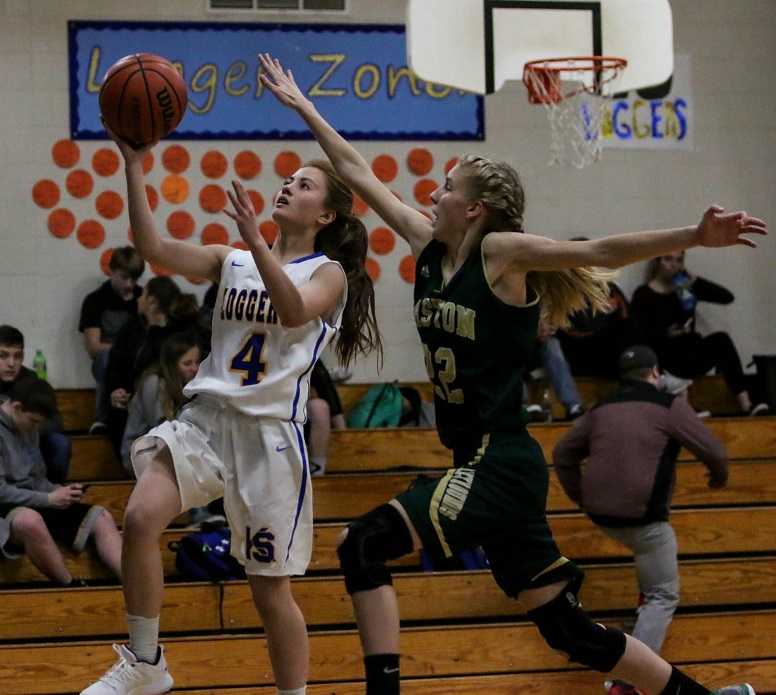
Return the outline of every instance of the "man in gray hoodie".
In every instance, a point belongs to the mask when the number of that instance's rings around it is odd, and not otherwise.
[[[623,352],[618,365],[622,383],[617,392],[581,417],[554,448],[553,457],[556,473],[565,491],[607,535],[621,542],[634,553],[639,587],[643,598],[632,634],[659,654],[679,599],[679,582],[676,535],[668,520],[674,484],[676,461],[682,445],[690,450],[710,471],[709,487],[723,487],[728,479],[727,456],[724,446],[699,419],[684,397],[660,392],[657,387],[660,377],[657,355],[648,346],[636,345]],[[626,695],[639,692],[627,683],[615,682],[609,685],[609,695]]]
[[[0,403],[0,554],[9,559],[26,554],[39,570],[52,580],[67,586],[74,580],[54,539],[71,547],[77,552],[82,551],[90,537],[94,537],[99,557],[116,575],[120,575],[121,537],[110,514],[103,507],[81,503],[83,488],[80,484],[57,485],[46,479],[46,468],[38,445],[38,429],[57,411],[54,390],[44,381],[34,378],[19,380]]]

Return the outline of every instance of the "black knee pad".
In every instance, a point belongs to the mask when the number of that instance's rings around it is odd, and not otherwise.
[[[608,628],[593,622],[580,607],[576,594],[571,588],[567,588],[550,602],[534,610],[528,612],[528,617],[535,623],[550,647],[568,655],[570,661],[578,663],[600,672],[609,673],[624,655],[626,643],[625,633],[615,628]]]
[[[413,545],[411,535],[401,514],[392,505],[384,504],[349,524],[347,534],[337,551],[341,567],[344,573],[346,589],[350,594],[392,584],[391,573],[385,565],[386,560],[394,559],[411,552]]]

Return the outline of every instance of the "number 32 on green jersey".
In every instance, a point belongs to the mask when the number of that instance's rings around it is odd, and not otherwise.
[[[452,388],[452,384],[456,378],[456,365],[454,353],[450,348],[440,347],[435,350],[433,356],[427,345],[423,345],[426,369],[429,377],[434,384],[435,393],[440,398],[450,403],[460,404],[464,402],[463,390],[459,388]]]

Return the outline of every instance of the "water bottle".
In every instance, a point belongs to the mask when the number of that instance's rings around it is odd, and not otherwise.
[[[691,283],[689,275],[685,271],[681,271],[673,277],[673,282],[683,310],[687,313],[692,313],[697,305],[697,298],[690,289]]]
[[[550,388],[545,388],[542,393],[540,403],[544,421],[548,423],[552,422],[552,407],[553,403],[552,394]]]
[[[41,350],[36,350],[33,360],[33,370],[38,378],[42,380],[48,380],[47,369],[47,365],[45,357]]]

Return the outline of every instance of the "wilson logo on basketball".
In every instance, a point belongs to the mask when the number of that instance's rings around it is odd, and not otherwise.
[[[161,110],[163,122],[164,122],[164,130],[169,132],[176,126],[176,111],[173,105],[172,97],[168,90],[165,88],[156,93],[156,100]]]

